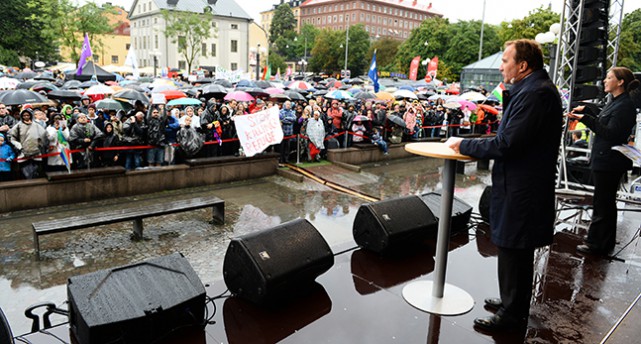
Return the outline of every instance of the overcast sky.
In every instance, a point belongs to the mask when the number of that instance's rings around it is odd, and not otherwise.
[[[528,15],[530,11],[542,6],[548,7],[551,3],[553,11],[560,13],[564,4],[564,0],[486,0],[485,22],[493,24],[498,24],[503,21],[510,21],[514,19],[520,19]],[[432,3],[432,10],[442,14],[451,21],[466,20],[481,20],[483,16],[483,0],[419,0],[419,3]],[[250,16],[260,23],[260,12],[271,9],[271,5],[280,3],[280,0],[235,0]],[[641,0],[624,0],[624,13],[628,13],[641,7]],[[118,5],[123,6],[126,10],[130,9],[133,0],[96,0],[95,2],[99,4],[106,2],[110,2],[114,5]],[[86,2],[89,0],[77,0],[82,2]],[[230,1],[228,0],[217,0],[220,1]]]

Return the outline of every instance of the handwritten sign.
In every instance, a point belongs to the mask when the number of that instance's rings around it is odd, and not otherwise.
[[[241,145],[247,157],[250,157],[262,152],[271,145],[280,143],[284,136],[279,117],[279,109],[275,106],[270,108],[253,114],[237,116],[234,117],[234,122]]]

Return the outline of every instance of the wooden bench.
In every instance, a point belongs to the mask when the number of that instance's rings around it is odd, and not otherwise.
[[[84,228],[128,221],[133,221],[133,235],[134,239],[141,239],[143,231],[143,220],[144,218],[175,213],[208,207],[212,207],[212,211],[213,223],[220,224],[224,224],[224,201],[216,197],[199,197],[190,199],[167,202],[145,206],[115,210],[86,215],[69,217],[62,219],[32,223],[33,231],[34,246],[37,260],[40,260],[40,255],[39,236],[69,231]]]

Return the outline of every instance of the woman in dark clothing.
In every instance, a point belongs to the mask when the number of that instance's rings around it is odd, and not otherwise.
[[[614,67],[608,72],[604,82],[604,91],[611,94],[613,98],[597,115],[593,108],[582,106],[576,107],[567,115],[571,118],[579,120],[595,133],[591,154],[591,167],[594,184],[593,213],[587,239],[585,244],[577,246],[577,251],[588,254],[606,254],[613,250],[616,242],[616,230],[617,218],[616,195],[619,184],[626,171],[632,169],[632,162],[621,153],[611,149],[615,146],[626,144],[636,121],[636,110],[630,96],[629,92],[638,88],[640,82],[635,79],[631,71],[624,67]]]
[[[105,136],[98,142],[97,146],[101,148],[116,147],[121,146],[121,142],[119,138],[115,133],[114,129],[114,125],[110,122],[105,122],[104,132]],[[119,150],[104,150],[99,153],[100,164],[105,167],[118,166],[123,164],[119,159]]]

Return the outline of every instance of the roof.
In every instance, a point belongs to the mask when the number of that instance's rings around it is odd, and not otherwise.
[[[501,60],[503,53],[502,51],[495,53],[495,54],[473,63],[469,65],[463,67],[462,70],[471,69],[496,69],[498,70],[501,63]]]
[[[211,6],[215,15],[222,16],[228,16],[250,20],[254,19],[247,13],[233,0],[217,0],[214,5],[210,5],[207,0],[178,0],[175,6],[168,4],[168,0],[153,0],[156,6],[161,9],[165,9],[189,12],[202,13],[204,8],[207,6]],[[134,1],[131,13],[138,1]]]
[[[435,13],[432,9],[432,2],[427,3],[423,2],[424,0],[419,1],[415,0],[368,0],[371,2],[380,3],[381,5],[385,5],[403,7],[409,9],[421,11],[426,12]],[[332,0],[306,0],[300,7],[323,4],[335,3],[339,3],[342,1]]]

